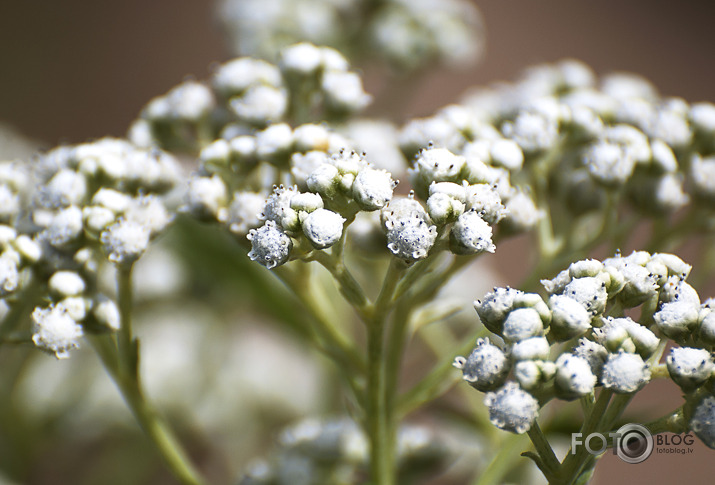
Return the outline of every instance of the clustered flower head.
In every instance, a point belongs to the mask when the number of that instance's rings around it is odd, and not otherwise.
[[[715,366],[712,353],[715,343],[711,338],[712,300],[701,304],[698,293],[685,281],[692,268],[675,255],[638,251],[626,256],[619,255],[600,261],[593,259],[577,261],[550,280],[541,280],[548,297],[511,288],[496,288],[474,304],[480,321],[493,334],[492,341],[481,338],[468,358],[457,357],[453,365],[461,370],[465,381],[482,392],[488,392],[485,399],[492,423],[499,428],[517,433],[528,431],[537,417],[539,409],[553,396],[568,401],[592,395],[599,386],[619,394],[632,394],[643,388],[652,378],[651,368],[658,364],[667,341],[674,343],[662,366],[683,392],[690,415],[690,428],[710,446],[714,446],[715,422],[712,418],[713,382]],[[618,314],[619,309],[641,307],[640,321]]]
[[[170,192],[178,186],[180,171],[174,157],[160,150],[140,148],[124,140],[105,138],[93,142],[56,148],[40,156],[36,163],[24,167],[7,163],[0,164],[0,195],[9,199],[0,226],[0,298],[11,307],[19,303],[27,284],[47,288],[42,303],[33,312],[32,340],[36,346],[60,358],[66,358],[85,333],[116,331],[120,325],[117,305],[99,290],[98,275],[101,267],[109,262],[119,265],[131,265],[145,252],[151,240],[163,232],[172,221],[172,209],[169,205]]]

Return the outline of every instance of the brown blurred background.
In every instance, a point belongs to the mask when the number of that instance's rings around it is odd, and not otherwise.
[[[41,1],[37,0],[3,1],[0,5],[0,122],[6,122],[48,147],[63,142],[77,142],[106,135],[121,136],[149,98],[165,92],[187,76],[206,78],[210,64],[228,59],[211,1],[178,2],[174,0],[126,0],[122,2],[100,2],[88,0]],[[417,89],[415,101],[406,115],[427,115],[435,109],[454,100],[469,86],[514,78],[525,66],[572,56],[587,62],[600,74],[616,70],[629,70],[646,76],[663,94],[681,96],[690,101],[715,100],[715,2],[683,2],[644,0],[587,2],[570,0],[532,1],[488,1],[479,4],[487,30],[487,54],[478,68],[450,73],[435,69]],[[625,465],[613,456],[606,456],[596,475],[596,483],[711,483],[715,465],[713,452],[698,444],[693,455],[654,456],[643,465]],[[671,383],[660,383],[640,400],[646,408],[668,398],[675,408],[679,399]]]

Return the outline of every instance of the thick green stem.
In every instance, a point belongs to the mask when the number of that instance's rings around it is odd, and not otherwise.
[[[161,455],[169,469],[183,485],[200,485],[204,483],[198,472],[191,463],[185,451],[164,420],[147,400],[142,389],[138,372],[138,342],[133,338],[131,321],[132,303],[131,266],[119,268],[117,277],[119,306],[121,326],[116,336],[116,344],[112,336],[93,337],[91,341],[107,371],[114,381],[135,418],[145,433],[151,440]]]

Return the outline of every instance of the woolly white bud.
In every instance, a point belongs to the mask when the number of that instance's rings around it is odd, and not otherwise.
[[[689,422],[689,426],[697,436],[701,439],[704,444],[710,448],[715,449],[715,396],[707,396],[697,405]]]
[[[501,334],[503,323],[509,313],[514,307],[514,302],[517,296],[523,293],[519,290],[510,288],[494,288],[492,292],[486,294],[482,300],[474,302],[474,307],[478,314],[481,321],[487,329],[496,334]]]
[[[19,235],[12,243],[14,247],[25,260],[30,263],[36,263],[42,256],[42,250],[40,244],[26,235]]]
[[[556,361],[556,365],[557,369],[554,382],[560,396],[564,399],[575,399],[582,396],[590,394],[594,389],[597,380],[596,376],[592,373],[590,365],[586,359],[574,355],[566,354],[562,354]]]
[[[609,354],[606,348],[599,344],[585,338],[581,338],[578,345],[572,350],[573,355],[583,358],[588,362],[593,374],[598,377],[601,375],[603,365],[608,357]]]
[[[715,345],[715,311],[708,309],[703,309],[704,316],[701,320],[700,325],[698,336],[705,344],[710,346]]]
[[[389,172],[382,170],[378,170],[367,168],[360,171],[357,175],[352,185],[352,194],[354,199],[363,210],[371,211],[383,208],[392,198],[393,190],[396,184]]]
[[[419,217],[414,216],[410,217],[387,221],[388,228],[387,239],[388,243],[387,247],[396,257],[409,261],[415,261],[425,258],[435,242],[437,235],[436,227],[428,224],[425,220]]]
[[[69,169],[60,169],[45,186],[40,189],[40,196],[45,207],[65,207],[69,205],[77,205],[83,201],[87,191],[87,181],[84,175]]]
[[[594,277],[604,270],[603,262],[593,259],[587,259],[572,263],[569,267],[568,271],[571,278]]]
[[[124,214],[125,219],[129,221],[135,222],[149,229],[152,237],[156,236],[161,232],[169,225],[173,218],[159,197],[152,195],[142,196],[132,202],[133,203]],[[223,211],[219,211],[219,218]]]
[[[505,217],[508,212],[502,202],[499,192],[492,186],[487,184],[464,185],[465,194],[466,208],[469,210],[473,209],[482,215],[482,218],[491,225],[495,225]]]
[[[529,338],[543,335],[544,331],[542,319],[537,311],[532,308],[518,308],[510,312],[507,316],[503,324],[501,335],[503,335],[504,339],[509,342],[517,342]]]
[[[510,364],[508,359],[504,352],[496,346],[490,343],[488,339],[478,339],[475,347],[466,359],[460,356],[456,358],[453,365],[457,368],[462,370],[463,375],[463,379],[475,388],[483,392],[494,390],[500,387],[505,381],[510,369]]]
[[[19,276],[17,262],[12,258],[3,253],[0,257],[0,296],[5,296],[16,290],[19,280]]]
[[[514,232],[520,232],[528,230],[536,225],[543,216],[543,211],[537,208],[533,200],[526,194],[522,192],[518,192],[507,200],[505,204],[506,212],[504,221],[509,229]]]
[[[601,184],[608,186],[613,186],[623,184],[632,174],[635,167],[636,160],[627,154],[623,147],[602,140],[590,146],[584,155],[583,162],[587,167],[592,177]]]
[[[98,206],[87,206],[89,207],[84,207],[82,211],[85,225],[90,232],[98,233],[104,230],[108,226],[116,221],[116,214],[112,211],[106,208]]]
[[[569,270],[563,270],[557,274],[557,276],[550,280],[544,279],[540,281],[545,290],[550,294],[559,294],[563,292],[566,286],[572,279],[570,275]]]
[[[120,313],[116,304],[113,300],[106,298],[100,298],[93,306],[92,312],[98,323],[111,330],[115,331],[119,330],[121,323]]]
[[[463,214],[465,207],[464,203],[444,193],[436,193],[429,196],[426,203],[428,212],[431,219],[438,224],[444,224],[454,220]]]
[[[248,240],[251,241],[252,248],[248,255],[252,261],[256,261],[270,269],[285,263],[288,259],[293,245],[291,239],[272,220],[267,220],[263,226],[257,229],[251,229],[247,236]]]
[[[82,218],[82,212],[80,208],[75,206],[71,206],[61,210],[53,215],[49,224],[44,233],[51,245],[57,247],[61,247],[71,242],[80,236],[83,228]]]
[[[676,340],[687,337],[697,325],[699,318],[699,306],[692,302],[680,300],[676,300],[663,304],[659,310],[652,316],[659,330],[665,335]]]
[[[475,254],[483,252],[495,252],[496,247],[492,242],[492,229],[487,222],[482,219],[476,211],[471,210],[460,215],[456,223],[454,224],[450,233],[450,246],[453,252],[457,254]]]
[[[518,341],[511,346],[510,353],[511,357],[514,361],[535,360],[544,360],[548,358],[550,348],[548,340],[545,337],[537,336]]]
[[[494,164],[501,166],[512,172],[517,171],[521,169],[524,161],[524,156],[522,151],[518,144],[512,140],[504,139],[499,139],[491,143],[490,152],[491,159]]]
[[[45,309],[37,308],[32,312],[33,326],[33,334],[32,339],[36,346],[42,349],[55,354],[58,359],[68,358],[70,349],[79,347],[78,339],[82,337],[83,333],[82,328],[68,313],[66,309],[63,305],[55,305]]]
[[[693,124],[696,129],[705,133],[710,134],[715,133],[715,104],[707,102],[702,102],[700,103],[693,104],[690,110],[690,117]]]
[[[231,156],[231,148],[229,142],[224,139],[219,139],[202,148],[199,155],[200,160],[205,164],[214,164],[222,166],[227,164]]]
[[[269,125],[266,129],[256,134],[256,152],[259,158],[269,160],[273,159],[289,152],[293,142],[293,134],[290,126],[284,123]]]
[[[426,222],[430,222],[429,216],[419,201],[415,200],[411,195],[407,197],[398,197],[393,199],[381,210],[380,215],[381,222],[384,228],[388,231],[397,221],[412,217],[416,217]]]
[[[550,328],[550,333],[557,341],[565,341],[585,334],[591,327],[591,315],[580,302],[565,295],[552,295],[548,302],[552,312],[552,318]]]
[[[252,85],[259,84],[266,84],[272,86],[279,86],[281,83],[281,75],[279,69],[275,66],[265,61],[251,58],[238,58],[221,65],[213,75],[212,82],[215,89],[227,98],[242,92]]]
[[[263,124],[273,120],[280,120],[283,116],[287,108],[288,102],[287,92],[283,89],[265,85],[254,85],[249,88],[240,96],[232,98],[229,103],[230,108],[239,119],[246,121],[250,123]]]
[[[85,282],[77,273],[70,271],[58,271],[51,276],[48,283],[49,290],[56,294],[64,297],[71,296],[75,296],[81,294],[85,289]]]
[[[187,194],[186,209],[200,219],[218,219],[221,210],[226,208],[227,202],[227,190],[223,181],[216,175],[209,177],[196,177],[190,180]]]
[[[691,160],[690,171],[690,176],[693,183],[695,193],[701,198],[707,201],[715,201],[715,156],[703,158],[696,154],[694,154]]]
[[[307,186],[311,191],[316,192],[328,199],[333,198],[337,193],[340,180],[340,174],[338,168],[334,165],[330,163],[323,163],[316,168],[308,177],[306,181]]]
[[[532,424],[537,417],[539,408],[538,401],[530,394],[524,391],[515,383],[509,382],[503,388],[496,392],[487,393],[484,403],[488,407],[490,420],[493,425],[501,429],[515,433],[521,434],[529,430]]]
[[[605,310],[608,296],[605,283],[598,278],[593,277],[575,278],[565,286],[563,294],[579,302],[587,311],[593,315],[602,314]]]
[[[558,125],[557,120],[551,119],[543,114],[530,111],[521,111],[513,122],[507,122],[502,126],[502,130],[506,136],[511,138],[526,152],[534,152],[547,149],[554,145],[558,138]]]
[[[149,228],[135,222],[126,220],[120,220],[103,231],[100,236],[100,240],[102,243],[110,261],[121,264],[130,264],[137,260],[149,246],[151,232]]]
[[[215,105],[215,101],[211,90],[206,86],[197,82],[192,81],[188,81],[175,87],[168,92],[166,96],[170,106],[170,116],[181,119],[193,121],[197,121],[207,115],[209,111],[213,109]]]
[[[92,196],[92,204],[108,209],[117,214],[125,211],[132,203],[132,198],[125,194],[116,190],[108,188],[101,188]]]
[[[679,386],[686,392],[693,390],[705,383],[710,376],[715,368],[711,354],[707,350],[688,347],[682,347],[678,348],[672,348],[666,360],[667,368],[671,378]]]
[[[329,70],[324,73],[322,78],[321,87],[324,94],[327,105],[334,110],[341,112],[350,112],[359,111],[370,103],[372,97],[364,92],[361,79],[356,73],[350,72]]]
[[[465,158],[455,154],[444,148],[431,148],[421,150],[413,168],[409,170],[413,185],[419,194],[427,194],[429,185],[433,182],[443,182],[445,181],[454,182],[458,181],[459,175],[466,162]]]
[[[343,226],[345,219],[337,213],[324,209],[320,208],[308,214],[302,221],[302,226],[304,234],[315,248],[320,249],[324,249],[329,247],[338,242],[343,232]]]
[[[306,42],[290,45],[283,49],[280,54],[280,65],[281,69],[287,72],[300,74],[301,75],[306,75],[316,71],[322,65],[323,57],[320,49],[314,45]]]
[[[307,192],[305,193],[299,193],[293,196],[290,200],[290,205],[291,209],[301,212],[312,212],[316,210],[324,208],[324,204],[320,195],[313,193]]]
[[[611,389],[617,393],[632,393],[641,389],[650,379],[650,372],[647,365],[639,355],[620,351],[616,354],[610,354],[602,369],[601,380],[605,388]]]

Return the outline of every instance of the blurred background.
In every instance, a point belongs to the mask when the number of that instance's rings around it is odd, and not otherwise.
[[[205,79],[213,64],[231,58],[212,2],[178,2],[171,0],[104,2],[69,0],[59,2],[30,1],[1,3],[0,10],[0,121],[33,141],[32,145],[47,148],[60,143],[75,143],[106,135],[121,136],[149,99],[164,92],[188,77]],[[526,66],[570,57],[585,61],[599,74],[627,70],[647,77],[664,95],[680,96],[689,101],[715,101],[715,28],[715,2],[654,2],[650,0],[579,2],[568,0],[506,2],[488,1],[478,2],[486,30],[486,49],[480,64],[466,69],[447,70],[438,66],[428,67],[414,89],[413,101],[404,111],[389,114],[396,120],[431,114],[435,109],[454,101],[470,86],[515,79]],[[92,429],[95,417],[82,415],[82,403],[58,401],[56,390],[47,390],[47,379],[35,382],[28,378],[20,391],[39,403],[36,410],[28,409],[27,436],[12,437],[32,450],[10,450],[0,447],[0,462],[31,456],[33,463],[14,463],[34,470],[27,483],[57,483],[57,476],[70,476],[73,470],[83,469],[75,483],[105,483],[105,470],[121,468],[122,443],[133,438],[121,425],[114,442],[97,441]],[[325,405],[330,396],[323,396],[317,383],[327,378],[314,362],[315,356],[298,350],[278,333],[246,325],[216,356],[217,381],[224,390],[211,401],[185,403],[185,409],[171,409],[178,416],[198,409],[198,424],[219,430],[223,422],[216,410],[236,416],[251,408],[252,416],[275,397],[266,379],[285,369],[251,367],[262,359],[249,353],[253,347],[274,344],[294,362],[294,374],[282,376],[292,390],[302,396],[290,409],[277,410],[284,423],[294,416]],[[155,350],[159,362],[146,364],[164,371],[155,375],[156,396],[171,396],[171,378],[204,354],[188,355],[180,352],[220,328],[220,324],[202,329],[191,328],[191,320],[212,320],[200,304],[190,313],[172,314],[159,297],[149,331],[170,334],[154,338],[166,347]],[[696,442],[694,455],[656,455],[642,465],[628,465],[608,455],[597,470],[594,484],[617,483],[635,480],[639,483],[710,483],[715,466],[710,451]],[[230,475],[234,466],[212,462],[204,453],[228,443],[234,456],[249,457],[251,450],[240,449],[241,436],[223,437],[227,443],[195,443],[191,450],[203,460],[203,469],[215,469],[218,480]],[[672,382],[655,382],[637,399],[642,409],[676,407],[680,398]],[[91,395],[93,412],[116,413],[118,424],[129,422],[128,414],[112,404],[112,383],[97,376],[84,376],[98,382]],[[187,286],[153,291],[212,292],[211,268],[189,268],[172,279]],[[120,475],[115,483],[173,483],[147,459],[132,476]],[[53,359],[40,359],[41,374],[55,382],[71,382],[78,366],[57,370]],[[243,420],[224,434],[239,433],[268,445],[274,440]],[[518,263],[501,266],[497,258],[501,281],[514,283],[523,272]],[[384,87],[379,70],[366,68],[366,91],[375,93]],[[219,373],[228,358],[233,358],[230,368],[247,367],[255,381]],[[208,299],[230,307],[240,287],[230,287]],[[63,449],[63,430],[86,429],[77,440],[82,446]],[[74,412],[70,420],[40,415],[52,406]],[[252,391],[258,398],[251,400],[241,393],[229,392],[232,388]],[[170,331],[177,324],[187,328],[180,338]],[[500,252],[507,255],[525,240],[519,240]],[[0,438],[8,433],[7,421],[0,421]],[[202,435],[185,429],[183,438],[194,439]],[[191,392],[201,392],[203,382],[192,382]],[[180,267],[157,257],[153,264]],[[133,460],[150,450],[133,449]],[[232,408],[211,406],[226,401],[234,403]],[[146,279],[162,271],[146,269]],[[714,295],[712,284],[701,296]],[[23,146],[12,153],[28,153]]]

